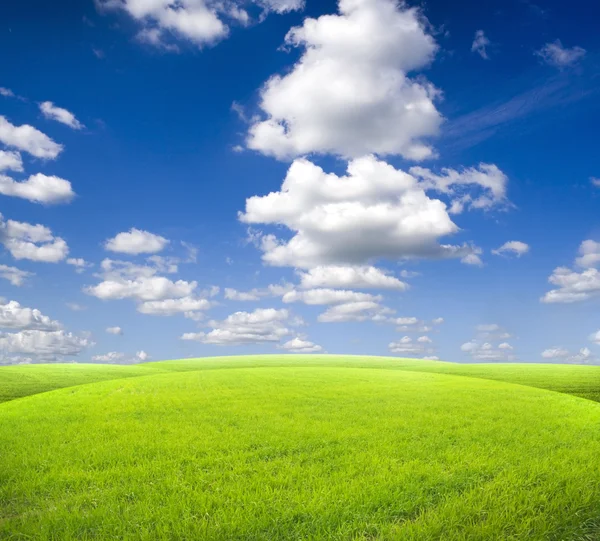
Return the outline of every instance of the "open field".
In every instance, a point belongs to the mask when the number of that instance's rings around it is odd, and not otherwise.
[[[0,367],[0,396],[16,399],[0,404],[0,539],[195,539],[484,540],[526,539],[563,541],[600,539],[600,404],[573,395],[599,397],[600,377],[597,367],[538,365],[470,365],[397,359],[323,356],[274,356],[175,361],[125,367],[86,365]]]

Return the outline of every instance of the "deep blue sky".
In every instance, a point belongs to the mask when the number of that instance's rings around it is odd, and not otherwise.
[[[279,191],[292,158],[277,159],[266,152],[243,148],[253,115],[268,116],[260,107],[260,87],[273,75],[290,73],[305,48],[281,49],[286,33],[307,18],[338,13],[337,2],[306,0],[305,8],[281,14],[246,5],[253,21],[246,27],[221,16],[230,26],[229,36],[206,46],[183,34],[169,34],[167,43],[178,51],[140,42],[135,35],[146,25],[161,27],[155,19],[136,20],[125,8],[100,8],[91,0],[52,1],[5,1],[0,8],[0,85],[15,95],[0,96],[0,113],[14,126],[31,125],[65,147],[56,159],[40,159],[0,137],[0,150],[20,152],[25,170],[3,172],[19,182],[38,172],[69,180],[76,195],[69,204],[40,204],[26,198],[0,195],[2,219],[46,226],[69,244],[69,258],[82,258],[93,265],[78,273],[63,260],[54,263],[19,258],[0,245],[0,264],[34,273],[17,286],[0,277],[0,297],[37,309],[89,344],[72,357],[41,346],[45,337],[32,335],[33,346],[21,347],[7,334],[34,332],[34,324],[6,325],[0,362],[72,359],[83,361],[112,352],[123,352],[122,362],[143,349],[154,359],[209,355],[278,352],[278,346],[298,336],[331,353],[390,354],[388,345],[405,337],[429,336],[434,350],[426,353],[450,361],[476,361],[462,345],[474,340],[477,350],[488,342],[498,359],[542,362],[545,349],[563,350],[545,360],[598,362],[600,347],[590,338],[600,327],[598,260],[582,267],[575,262],[582,241],[600,241],[600,190],[591,179],[600,176],[597,133],[600,120],[600,63],[599,4],[585,0],[567,2],[514,0],[407,3],[421,8],[422,34],[430,36],[438,45],[432,63],[407,72],[414,81],[429,81],[441,92],[433,103],[444,119],[436,135],[426,139],[438,156],[418,163],[397,152],[378,157],[404,172],[416,165],[440,173],[444,167],[462,170],[482,163],[495,164],[507,177],[505,204],[450,215],[460,232],[437,239],[442,244],[472,243],[481,248],[481,265],[462,264],[459,259],[382,257],[365,261],[401,278],[402,269],[421,273],[405,280],[411,287],[406,291],[360,289],[365,293],[384,296],[380,304],[391,309],[384,321],[318,322],[317,317],[331,305],[282,304],[281,296],[266,296],[255,302],[225,299],[224,288],[246,291],[285,281],[298,286],[294,265],[279,267],[263,264],[259,247],[247,241],[247,225],[237,220],[248,198]],[[197,281],[196,296],[213,285],[221,289],[201,323],[177,313],[168,317],[138,313],[138,299],[104,300],[85,291],[107,279],[98,265],[106,258],[144,264],[149,254],[112,253],[104,249],[105,241],[134,227],[171,240],[159,255],[180,258],[178,272],[166,276],[171,280]],[[184,333],[208,333],[234,311],[252,312],[258,308],[288,309],[280,342],[255,340],[220,345],[180,339]],[[547,282],[556,267],[567,267],[579,277],[586,272],[596,281],[577,302],[540,302],[554,286]],[[344,175],[349,159],[330,151],[299,153],[332,174]],[[46,100],[71,112],[86,127],[78,130],[44,116],[38,105]],[[562,63],[535,53],[560,39],[563,51],[585,51]],[[398,330],[392,319],[413,316],[433,327],[431,331]],[[490,253],[508,241],[525,242],[531,249],[520,257]],[[288,240],[293,233],[285,225],[254,225],[256,229]],[[471,49],[477,29],[487,37],[486,58]],[[185,262],[188,253],[181,241],[198,248],[197,260]],[[427,191],[428,196],[450,203],[448,194]],[[500,329],[487,335],[476,326],[493,324]],[[246,122],[231,108],[234,101],[244,109]],[[121,326],[123,335],[107,334],[106,327]],[[441,316],[445,323],[433,326],[428,322]],[[299,315],[305,323],[296,327],[294,317]],[[497,348],[500,343],[509,343],[513,349]],[[86,308],[74,312],[68,303]]]

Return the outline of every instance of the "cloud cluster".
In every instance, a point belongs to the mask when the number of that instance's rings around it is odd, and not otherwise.
[[[419,160],[432,156],[434,151],[423,140],[438,133],[442,118],[434,104],[439,92],[434,86],[422,79],[411,79],[407,73],[426,67],[432,60],[437,49],[435,41],[427,31],[427,22],[419,11],[392,0],[339,0],[339,14],[305,19],[302,26],[290,29],[285,39],[286,46],[303,48],[303,54],[288,74],[271,76],[261,91],[260,106],[264,115],[251,125],[246,142],[248,147],[281,159],[312,153],[328,153],[348,157],[356,157],[370,153],[385,155],[401,155],[408,159]]]
[[[507,362],[516,360],[516,357],[513,353],[513,346],[507,342],[503,342],[496,345],[489,342],[481,342],[477,340],[472,340],[461,345],[461,350],[469,355],[472,360],[480,362]]]
[[[590,240],[586,240],[580,245],[579,254],[575,261],[575,265],[583,270],[577,270],[566,267],[557,267],[548,279],[551,284],[558,287],[547,292],[540,300],[545,303],[571,303],[585,301],[600,295],[600,272],[596,267],[600,266],[600,243]]]
[[[39,310],[21,306],[17,301],[11,301],[5,304],[0,304],[0,328],[4,328],[25,330],[54,331],[60,330],[63,326],[57,321],[53,320],[48,316],[42,314]]]
[[[208,323],[213,329],[207,333],[202,332],[194,333],[186,333],[181,336],[181,340],[196,341],[204,344],[219,345],[243,345],[263,343],[277,343],[284,337],[292,332],[286,325],[295,323],[291,320],[289,311],[285,309],[278,309],[268,308],[266,309],[257,309],[252,312],[239,311],[229,315],[225,320],[219,321],[213,320]]]
[[[396,354],[404,356],[435,360],[439,359],[436,354],[436,349],[432,346],[433,342],[430,337],[423,335],[416,339],[406,336],[395,342],[391,342],[388,347],[390,352]]]
[[[92,356],[92,361],[96,363],[123,364],[133,364],[147,361],[150,357],[145,351],[141,350],[134,355],[128,355],[122,352],[109,352],[106,354]]]
[[[264,262],[271,265],[310,269],[315,267],[340,265],[363,266],[380,259],[432,258],[462,258],[479,253],[473,246],[441,245],[439,239],[458,232],[459,228],[452,221],[442,200],[429,198],[423,189],[437,184],[432,177],[424,187],[413,176],[371,156],[367,156],[349,161],[346,177],[325,173],[322,169],[306,159],[296,159],[290,167],[280,191],[247,199],[245,212],[239,215],[240,221],[250,224],[281,224],[295,233],[289,242],[267,234],[260,239]],[[424,175],[427,170],[420,170],[419,174]]]
[[[555,361],[577,364],[589,363],[597,361],[597,359],[592,353],[590,349],[586,347],[581,348],[577,353],[573,353],[562,347],[557,346],[544,350],[540,356],[547,361]]]
[[[18,222],[10,219],[5,221],[0,213],[0,242],[11,254],[16,260],[27,259],[33,261],[41,262],[56,263],[65,259],[69,252],[68,244],[61,237],[55,237],[49,228],[39,224],[31,224],[23,222]]]

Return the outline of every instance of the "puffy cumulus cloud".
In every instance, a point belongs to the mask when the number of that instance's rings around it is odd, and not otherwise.
[[[429,359],[434,360],[438,359],[435,353],[435,348],[431,346],[432,342],[429,337],[423,336],[414,341],[410,336],[406,336],[395,342],[391,342],[388,346],[390,352],[398,355]]]
[[[0,142],[7,146],[26,152],[38,158],[49,159],[55,159],[63,149],[62,145],[58,144],[45,134],[30,125],[15,126],[3,116],[0,116]]]
[[[308,289],[323,287],[364,289],[392,289],[402,291],[406,290],[409,286],[397,278],[386,273],[380,269],[372,266],[339,266],[330,265],[326,266],[318,266],[311,269],[306,272],[299,272],[301,287]]]
[[[269,285],[265,288],[255,288],[249,291],[241,291],[231,288],[224,288],[224,297],[229,300],[240,301],[256,301],[266,297],[279,297],[284,295],[293,289],[293,284],[283,283],[281,284],[273,284]]]
[[[517,358],[513,353],[513,348],[509,343],[505,342],[495,345],[489,342],[483,342],[476,340],[472,340],[469,342],[462,344],[461,350],[470,356],[472,360],[483,362],[504,362],[517,360]]]
[[[409,333],[426,333],[434,331],[434,327],[444,323],[444,318],[437,318],[429,322],[426,321],[413,316],[404,316],[402,317],[390,318],[388,322],[397,326],[396,330],[400,332]]]
[[[310,305],[324,305],[367,301],[374,302],[378,302],[382,300],[382,296],[377,296],[365,293],[356,292],[348,290],[338,290],[322,288],[323,289],[315,289],[304,291],[299,291],[293,290],[283,295],[282,300],[285,303],[301,302]]]
[[[138,305],[138,311],[144,314],[152,315],[169,316],[181,313],[189,313],[206,310],[212,307],[212,303],[206,299],[189,296],[155,301],[147,301]]]
[[[142,230],[132,228],[130,231],[118,233],[115,237],[107,240],[104,245],[105,249],[109,251],[134,255],[160,252],[169,244],[169,240],[161,236]]]
[[[587,240],[582,242],[579,248],[579,256],[575,261],[576,266],[585,269],[581,271],[565,267],[557,267],[548,279],[549,283],[557,287],[547,292],[540,300],[545,303],[571,303],[585,301],[600,295],[600,273],[596,267],[600,266],[600,243],[591,240]]]
[[[321,352],[324,350],[321,346],[307,340],[301,339],[300,337],[296,337],[284,343],[280,348],[292,353],[312,353]]]
[[[62,325],[57,321],[53,320],[48,316],[42,314],[40,310],[22,306],[16,301],[10,301],[5,304],[0,303],[0,328],[27,330],[50,331],[56,331],[61,329]]]
[[[10,177],[0,174],[0,194],[25,199],[35,203],[39,203],[48,205],[70,203],[75,196],[70,182],[57,176],[48,176],[41,173],[30,176],[27,180],[21,181],[16,181]]]
[[[63,356],[75,356],[95,344],[86,336],[79,336],[63,330],[52,331],[30,330],[25,330],[15,333],[0,333],[0,349],[4,354],[3,362],[11,362],[12,357],[24,355],[32,355],[36,361],[61,361]]]
[[[182,313],[188,317],[195,318],[198,310],[205,310],[211,306],[210,302],[204,298],[218,294],[219,288],[213,287],[208,290],[197,292],[197,281],[174,280],[158,275],[160,268],[164,270],[163,261],[158,262],[158,266],[153,264],[152,257],[147,260],[152,265],[139,265],[124,261],[114,260],[106,258],[100,265],[102,272],[98,275],[103,281],[93,286],[86,286],[83,291],[88,294],[104,300],[114,300],[131,299],[137,303],[137,310],[143,314],[170,316]]]
[[[191,340],[213,345],[240,345],[275,342],[279,342],[284,336],[291,334],[291,330],[287,328],[286,324],[295,323],[290,318],[289,310],[268,308],[266,309],[257,309],[252,312],[237,311],[221,321],[210,321],[208,325],[214,328],[209,332],[186,333],[181,336],[181,340]]]
[[[75,271],[79,274],[84,272],[86,268],[92,267],[94,265],[86,261],[82,258],[68,258],[66,261],[67,264],[75,267]]]
[[[84,125],[76,119],[75,115],[66,109],[56,106],[50,101],[46,101],[39,104],[40,111],[41,111],[45,118],[59,122],[77,130],[83,129]]]
[[[454,215],[463,212],[466,208],[487,210],[496,206],[508,206],[507,191],[508,177],[495,164],[480,163],[477,168],[473,167],[457,170],[443,167],[441,176],[428,169],[421,167],[411,167],[409,172],[421,181],[419,186],[424,189],[437,191],[450,197],[451,201],[449,212]],[[467,188],[474,190],[474,194],[464,193]]]
[[[562,347],[553,347],[545,350],[541,353],[542,358],[548,361],[557,361],[567,363],[578,364],[598,362],[598,358],[594,356],[590,349],[586,347],[581,348],[577,353],[573,353]]]
[[[125,12],[140,24],[140,28],[137,36],[138,40],[169,52],[179,52],[177,40],[187,41],[200,48],[213,45],[228,36],[230,30],[228,23],[236,23],[246,26],[251,22],[250,14],[242,7],[246,2],[236,0],[217,2],[209,0],[96,0],[96,4],[100,11],[120,10]],[[262,20],[269,12],[282,13],[302,9],[304,5],[304,0],[252,0],[262,8]]]
[[[546,43],[541,49],[534,53],[547,64],[562,69],[577,63],[585,56],[586,50],[578,46],[570,48],[563,46],[560,40],[555,41],[550,43]]]
[[[281,159],[312,153],[329,153],[346,157],[355,157],[370,153],[385,155],[399,155],[412,160],[421,160],[433,156],[433,150],[423,140],[438,133],[442,117],[433,104],[440,92],[423,78],[411,79],[407,73],[426,67],[432,60],[437,49],[435,41],[427,31],[427,22],[418,10],[392,0],[339,0],[339,14],[305,19],[303,25],[290,29],[285,39],[286,46],[303,48],[302,56],[288,74],[272,76],[262,88],[260,106],[264,115],[251,125],[246,141],[247,147]]]
[[[150,358],[148,354],[142,350],[133,355],[128,355],[122,352],[109,352],[105,354],[92,356],[92,362],[97,363],[122,364],[132,364],[140,362],[144,362]]]
[[[480,55],[484,59],[489,59],[487,52],[486,47],[490,45],[490,40],[486,36],[483,30],[477,30],[475,34],[473,42],[471,47],[471,51],[476,53]]]
[[[323,313],[318,316],[318,321],[324,323],[336,323],[353,321],[356,322],[368,321],[383,322],[387,321],[389,315],[395,312],[391,309],[383,306],[377,302],[373,301],[354,301],[335,305],[329,308]]]
[[[56,263],[66,258],[69,251],[68,245],[62,238],[54,236],[49,228],[39,224],[31,224],[23,222],[18,222],[10,219],[5,221],[0,213],[0,242],[11,254],[16,260],[26,259],[39,262],[43,262]]]
[[[22,286],[28,277],[33,276],[33,273],[21,270],[15,267],[0,264],[0,277],[9,281],[12,285],[17,286]]]
[[[530,250],[530,246],[522,241],[508,241],[497,249],[492,251],[493,254],[498,255],[513,255],[517,257],[521,257],[522,255],[527,254]]]
[[[438,239],[460,231],[450,218],[442,201],[429,198],[414,177],[372,156],[367,156],[349,162],[346,177],[326,173],[320,168],[306,159],[298,159],[291,165],[280,191],[247,199],[246,212],[238,214],[241,221],[250,224],[281,224],[293,231],[294,235],[288,242],[271,235],[262,236],[258,241],[266,264],[310,269],[321,266],[341,265],[360,266],[377,259],[430,258],[462,258],[478,251],[472,246],[441,245]]]
[[[17,172],[23,172],[23,164],[21,156],[19,152],[14,151],[10,151],[0,150],[0,172],[9,170]]]
[[[110,327],[106,328],[106,332],[109,334],[116,335],[123,335],[123,331],[121,327],[117,326],[113,326],[115,327]]]

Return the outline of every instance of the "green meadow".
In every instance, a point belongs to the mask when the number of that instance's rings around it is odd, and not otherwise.
[[[126,366],[73,364],[0,367],[0,539],[86,540],[90,539],[189,540],[596,540],[600,539],[600,372],[600,367],[520,364],[460,364],[377,357],[283,355],[196,359]]]

